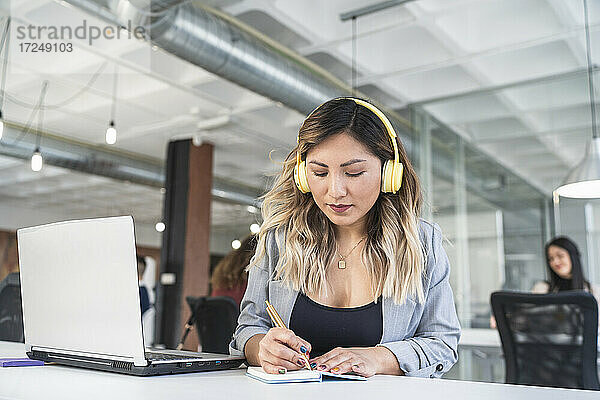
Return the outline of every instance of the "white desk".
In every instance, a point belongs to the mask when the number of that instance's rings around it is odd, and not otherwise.
[[[483,329],[465,328],[461,330],[461,335],[459,343],[459,346],[466,347],[482,348],[497,349],[501,349],[501,340],[498,331],[495,329]]]
[[[16,367],[0,369],[0,399],[58,399],[62,400],[77,399],[101,400],[114,399],[141,400],[164,399],[286,400],[290,399],[328,399],[363,400],[371,398],[386,399],[416,399],[421,398],[451,400],[449,399],[500,400],[599,399],[599,392],[521,386],[433,379],[383,376],[376,376],[365,382],[335,382],[270,385],[259,382],[244,376],[245,370],[235,370],[154,377],[139,377],[52,365],[39,367]],[[22,344],[0,342],[0,357],[23,357],[24,352]]]

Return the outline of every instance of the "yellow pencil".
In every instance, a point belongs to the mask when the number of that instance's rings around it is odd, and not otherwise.
[[[266,309],[272,321],[275,326],[287,329],[283,321],[275,309],[270,303],[268,300],[265,300],[267,306]],[[310,370],[312,370],[312,368],[308,359],[305,354],[301,354],[301,356],[304,362],[305,362],[305,366]]]

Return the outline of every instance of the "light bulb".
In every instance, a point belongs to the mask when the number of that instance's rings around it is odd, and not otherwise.
[[[556,191],[557,194],[564,197],[575,198],[600,198],[600,180],[586,180],[588,181],[576,182],[572,183],[559,187]]]
[[[166,227],[164,223],[162,222],[158,222],[157,224],[156,222],[155,228],[157,232],[162,232],[164,231]]]
[[[250,230],[253,234],[257,234],[260,230],[260,225],[256,224],[258,223],[254,223],[250,225]]]
[[[38,149],[36,149],[31,158],[31,168],[34,172],[38,172],[42,169],[43,163],[43,159],[41,154]]]
[[[105,137],[106,143],[111,145],[116,143],[117,136],[117,132],[113,121],[111,121],[106,131],[106,135]]]
[[[241,243],[240,240],[236,239],[231,242],[231,243],[232,248],[235,249],[239,249],[241,247]]]

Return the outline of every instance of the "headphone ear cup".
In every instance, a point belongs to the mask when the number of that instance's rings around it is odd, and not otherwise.
[[[298,164],[297,164],[294,170],[294,178],[297,188],[303,193],[309,193],[310,189],[308,185],[306,165],[305,161],[302,161]]]
[[[395,193],[400,189],[402,185],[403,171],[403,164],[399,162],[394,162],[394,174],[393,181],[394,179],[393,186],[393,192]]]
[[[386,193],[391,191],[391,172],[392,174],[391,167],[392,161],[387,160],[384,164],[382,171],[381,182],[381,191]]]
[[[381,191],[387,193],[396,193],[400,188],[402,183],[403,169],[403,164],[398,162],[397,164],[394,160],[389,160],[385,162],[382,172],[382,180]]]

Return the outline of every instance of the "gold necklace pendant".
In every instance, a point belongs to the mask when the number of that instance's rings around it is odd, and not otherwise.
[[[350,251],[346,256],[343,256],[339,251],[339,250],[336,243],[336,251],[340,259],[338,262],[338,269],[346,269],[346,265],[345,258],[348,257],[365,238],[366,237],[362,237],[353,247]]]

